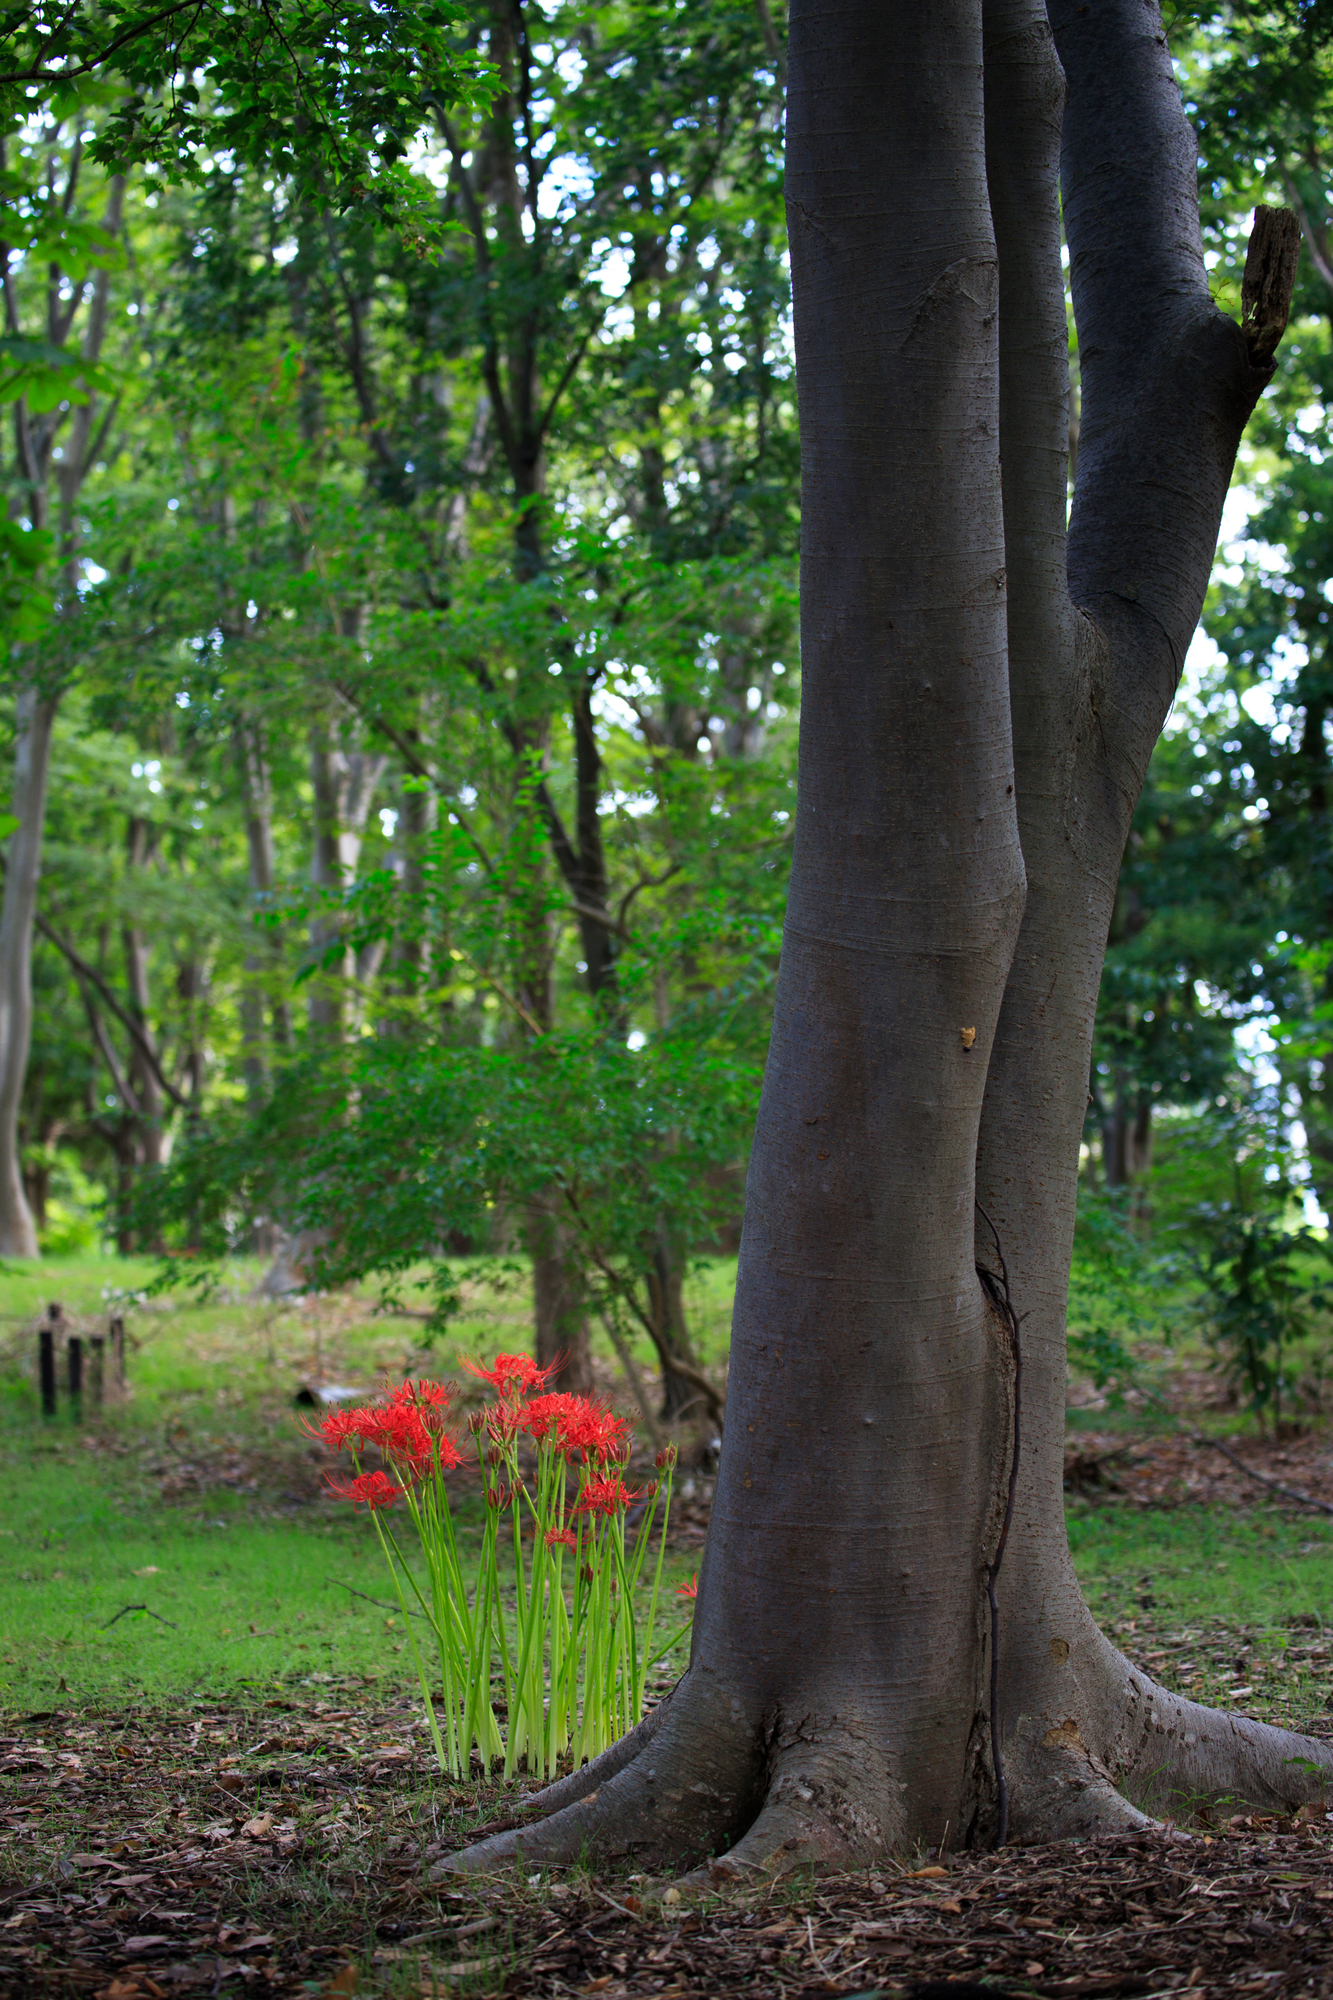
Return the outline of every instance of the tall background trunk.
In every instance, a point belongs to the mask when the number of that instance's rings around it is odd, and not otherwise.
[[[32,1029],[31,953],[40,869],[46,793],[57,701],[29,685],[21,688],[16,699],[16,734],[12,812],[20,823],[8,841],[0,919],[0,1257],[35,1258],[39,1253],[36,1230],[23,1185],[20,1152],[20,1108]]]

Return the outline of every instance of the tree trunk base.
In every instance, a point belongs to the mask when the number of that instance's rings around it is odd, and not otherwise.
[[[737,1693],[694,1668],[639,1728],[586,1767],[542,1791],[533,1823],[469,1845],[438,1863],[432,1877],[499,1870],[515,1864],[562,1867],[588,1856],[603,1864],[626,1860],[651,1873],[686,1872],[680,1886],[690,1889],[800,1868],[834,1872],[866,1867],[908,1846],[914,1814],[888,1759],[850,1712],[841,1716],[787,1715],[751,1718]],[[1288,1813],[1333,1791],[1333,1745],[1185,1700],[1156,1687],[1104,1642],[1108,1666],[1120,1663],[1119,1717],[1097,1733],[1116,1744],[1112,1758],[1089,1746],[1073,1718],[1053,1724],[1024,1716],[1009,1733],[1005,1751],[1010,1840],[1023,1845],[1147,1830],[1192,1817],[1221,1796]],[[996,1793],[988,1750],[974,1757],[975,1789],[971,1814],[961,1814],[952,1847],[990,1846],[997,1832]]]

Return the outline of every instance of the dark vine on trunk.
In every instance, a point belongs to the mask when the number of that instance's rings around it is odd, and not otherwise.
[[[1008,1838],[1009,1796],[1003,1762],[1000,1715],[1000,1609],[996,1587],[1014,1516],[1020,1464],[1021,1440],[1021,1322],[1011,1299],[1008,1271],[999,1236],[991,1219],[979,1202],[975,1206],[991,1233],[1000,1269],[998,1275],[978,1262],[975,1270],[989,1301],[1006,1325],[1012,1366],[1012,1443],[1003,1517],[995,1548],[987,1566],[987,1594],[990,1624],[989,1712],[991,1750],[997,1799],[998,1824],[995,1844],[1002,1847]]]

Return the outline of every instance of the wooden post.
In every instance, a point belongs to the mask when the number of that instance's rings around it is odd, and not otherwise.
[[[125,1390],[125,1331],[123,1318],[114,1315],[109,1321],[109,1334],[112,1352],[112,1378],[115,1391],[118,1395]]]
[[[103,1408],[105,1396],[105,1339],[101,1336],[92,1336],[89,1342],[89,1384],[90,1400],[93,1410],[100,1412]]]
[[[68,1391],[76,1420],[81,1414],[83,1383],[83,1343],[77,1335],[70,1335],[67,1344]]]
[[[45,1418],[55,1418],[57,1411],[56,1367],[55,1360],[54,1331],[50,1325],[43,1325],[39,1330],[39,1370],[42,1413]]]

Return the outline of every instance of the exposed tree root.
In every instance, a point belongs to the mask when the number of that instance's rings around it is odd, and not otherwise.
[[[547,1867],[628,1858],[653,1873],[695,1868],[681,1886],[703,1887],[750,1872],[769,1874],[799,1867],[845,1871],[886,1857],[915,1837],[913,1813],[882,1752],[852,1717],[763,1719],[698,1667],[640,1727],[582,1770],[549,1787],[534,1801],[542,1815],[444,1858],[434,1874],[496,1870],[518,1861]],[[1333,1793],[1333,1746],[1243,1717],[1202,1707],[1159,1688],[1106,1643],[1106,1665],[1118,1667],[1117,1720],[1109,1730],[1075,1720],[1021,1717],[1007,1735],[1012,1837],[1024,1843],[1143,1830],[1190,1813],[1220,1795],[1286,1811]],[[995,1799],[984,1796],[954,1820],[959,1846],[994,1833]],[[972,1782],[994,1788],[984,1764]]]
[[[761,1745],[755,1727],[740,1705],[711,1679],[694,1670],[678,1686],[662,1723],[630,1758],[603,1781],[528,1827],[506,1831],[445,1858],[434,1873],[483,1872],[507,1865],[521,1855],[525,1862],[559,1866],[575,1862],[586,1852],[602,1860],[631,1856],[650,1868],[676,1868],[725,1849],[754,1820],[760,1803]],[[592,1767],[550,1790],[570,1796],[563,1788],[591,1775]]]
[[[901,1787],[894,1781],[877,1749],[845,1720],[821,1727],[804,1723],[775,1734],[767,1749],[763,1802],[757,1817],[734,1845],[711,1862],[705,1877],[712,1882],[753,1870],[772,1872],[802,1866],[837,1872],[863,1866],[902,1843],[904,1828]]]
[[[1076,1722],[1071,1718],[1052,1727],[1024,1717],[1007,1748],[1011,1772],[1011,1837],[1023,1843],[1145,1829],[1157,1824],[1153,1818],[1136,1808],[1118,1789],[1113,1775],[1083,1740]]]
[[[1253,1807],[1289,1811],[1333,1794],[1333,1745],[1229,1711],[1208,1708],[1159,1687],[1117,1654],[1124,1680],[1117,1709],[1122,1719],[1116,1759],[1119,1787],[1148,1810],[1178,1818],[1221,1795],[1237,1796]]]

